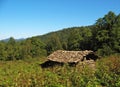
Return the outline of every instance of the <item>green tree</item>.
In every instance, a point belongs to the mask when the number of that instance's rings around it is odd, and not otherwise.
[[[8,42],[9,45],[14,45],[16,42],[14,38],[12,37],[11,36]]]
[[[8,53],[5,51],[5,43],[4,42],[0,42],[0,60],[5,60],[7,56],[6,54]]]
[[[113,36],[116,34],[113,34],[113,30],[114,31],[119,28],[117,26],[115,30],[114,26],[116,23],[116,17],[117,17],[114,13],[110,11],[111,12],[107,12],[109,13],[107,14],[102,18],[98,19],[95,25],[96,27],[95,28],[97,29],[92,29],[96,31],[93,31],[93,34],[94,38],[93,36],[94,40],[94,43],[96,43],[95,47],[97,48],[95,49],[99,51],[97,52],[101,52],[100,50],[104,51],[103,52],[103,53],[107,54],[109,54],[104,52],[106,52],[105,49],[108,48],[111,49],[111,53],[113,53],[114,50],[113,45],[115,41],[113,40],[117,39]],[[103,48],[106,43],[106,46],[108,46],[104,49],[105,48]]]
[[[79,49],[80,45],[80,41],[83,39],[80,35],[80,33],[78,29],[73,29],[75,30],[72,30],[70,35],[68,39],[68,50],[80,50],[80,47]]]
[[[91,28],[84,27],[81,29],[80,29],[79,33],[80,31],[80,37],[81,35],[82,39],[80,39],[79,43],[80,41],[79,45],[80,43],[80,49],[83,50],[88,50],[92,49],[92,42],[91,41],[92,37],[92,33],[90,29]]]
[[[15,60],[15,50],[16,52],[15,48],[16,42],[14,38],[12,36],[7,43],[6,46],[6,48],[5,48],[7,52],[7,56],[6,60]]]
[[[62,49],[62,47],[59,37],[55,34],[53,34],[50,38],[49,36],[46,46],[47,54],[49,55],[51,52]]]
[[[115,49],[116,52],[120,53],[120,14],[116,17],[115,22],[114,26],[113,24],[112,37],[113,49]]]
[[[36,57],[45,56],[46,55],[45,44],[38,38],[31,38],[32,50],[31,48],[32,57]]]

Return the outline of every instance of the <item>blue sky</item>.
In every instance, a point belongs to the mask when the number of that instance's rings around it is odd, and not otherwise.
[[[24,38],[33,36],[40,35],[50,32],[59,30],[65,28],[76,26],[81,26],[90,25],[94,24],[97,19],[104,16],[104,15],[108,13],[108,11],[112,11],[119,15],[120,11],[120,0],[0,0],[0,39],[4,39],[9,37],[20,38]]]

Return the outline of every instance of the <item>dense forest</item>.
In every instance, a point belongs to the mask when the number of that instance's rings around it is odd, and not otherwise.
[[[111,11],[103,17],[98,19],[94,25],[88,26],[76,27],[68,28],[58,31],[49,33],[44,35],[28,38],[24,40],[18,41],[17,41],[12,37],[7,41],[0,41],[0,50],[1,48],[0,55],[0,60],[17,60],[29,58],[34,58],[48,55],[54,51],[61,49],[64,50],[91,50],[95,51],[98,55],[103,56],[107,56],[113,54],[120,53],[120,14],[117,15],[113,12]]]

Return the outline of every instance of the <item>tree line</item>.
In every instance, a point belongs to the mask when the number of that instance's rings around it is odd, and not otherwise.
[[[38,36],[46,45],[47,53],[49,54],[54,51],[59,49],[70,50],[92,50],[98,53],[99,55],[104,56],[110,55],[116,53],[120,53],[120,14],[118,15],[117,15],[113,12],[111,11],[103,17],[98,19],[95,24],[91,25],[92,26],[76,27],[70,28],[61,30],[61,31],[49,33],[47,35],[39,36]]]
[[[1,41],[0,44],[0,50],[1,48],[0,53],[0,60],[15,60],[26,59],[39,57],[44,56],[46,56],[45,44],[38,39],[36,38],[29,38],[25,40],[21,41],[17,41],[12,37],[11,37],[8,42]]]
[[[17,41],[13,38],[11,37],[8,42],[0,41],[0,60],[17,60],[21,59],[34,58],[44,56],[46,56],[50,54],[54,51],[59,50],[92,50],[99,54],[97,55],[103,56],[107,56],[116,53],[120,53],[120,14],[117,15],[113,12],[111,11],[107,13],[109,14],[104,15],[104,17],[98,19],[94,25],[88,26],[77,27],[67,28],[59,31],[53,32],[41,36],[31,37],[33,38],[28,38],[22,41]]]

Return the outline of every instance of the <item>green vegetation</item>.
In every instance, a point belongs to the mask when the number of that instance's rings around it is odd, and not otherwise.
[[[11,37],[8,42],[0,41],[0,50],[1,48],[0,55],[0,60],[18,60],[28,58],[34,58],[48,55],[54,51],[62,49],[65,50],[92,50],[96,52],[101,56],[108,56],[112,54],[120,53],[120,13],[119,15],[115,15],[114,13],[110,11],[110,12],[103,17],[104,18],[99,18],[94,25],[82,27],[76,27],[64,29],[60,31],[49,33],[45,35],[33,37],[22,41],[15,41],[14,38]]]
[[[45,44],[43,42],[36,38],[33,38],[27,39],[23,41],[18,42],[14,40],[15,39],[11,37],[8,42],[5,42],[1,41],[0,44],[0,50],[1,48],[0,55],[0,60],[7,60],[5,61],[14,60],[25,60],[23,59],[28,60],[24,58],[28,58],[29,59],[39,57],[46,56]]]
[[[48,53],[50,53],[54,51],[59,49],[72,50],[92,50],[96,52],[101,56],[107,56],[113,54],[120,53],[120,14],[118,15],[117,15],[110,11],[110,12],[103,17],[98,19],[94,25],[82,27],[76,27],[64,29],[60,31],[54,32],[49,33],[45,35],[36,37],[36,38],[40,38],[47,46],[46,47]],[[53,40],[51,41],[56,41],[56,43],[51,43],[51,48],[55,48],[53,47],[57,46],[56,49],[49,49],[49,43],[47,42],[51,37],[55,37],[51,39]],[[62,47],[62,48],[59,47],[63,46]]]
[[[40,66],[41,62],[42,62],[40,58],[38,59],[33,59],[25,61],[21,60],[17,61],[6,61],[8,62],[2,61],[0,63],[0,86],[3,87],[104,87],[102,86],[111,87],[120,87],[120,56],[109,56],[111,57],[101,59],[96,62],[96,68],[95,70],[86,65],[84,65],[84,67],[79,64],[75,67],[69,67],[68,65],[60,66],[56,66],[52,68],[48,68],[42,69]]]
[[[49,33],[45,35],[29,38],[23,41],[15,41],[14,38],[11,37],[8,42],[1,41],[0,44],[0,50],[1,48],[0,55],[0,60],[18,60],[28,58],[34,58],[48,55],[54,51],[62,49],[65,50],[92,50],[96,52],[101,56],[107,56],[113,54],[120,53],[120,13],[119,15],[115,15],[114,13],[110,11],[110,12],[103,17],[104,18],[99,18],[94,25],[82,27],[76,27],[64,29],[60,31]]]
[[[52,32],[45,35],[28,38],[24,40],[20,41],[16,41],[15,39],[11,37],[8,41],[0,41],[0,86],[3,87],[104,87],[120,87],[120,34],[120,14],[118,15],[117,15],[110,11],[110,12],[103,17],[98,19],[95,24],[94,24],[90,26],[80,27],[76,27],[64,29],[56,32]],[[102,58],[96,61],[96,69],[93,69],[86,65],[81,66],[79,63],[76,67],[70,67],[66,64],[63,66],[54,66],[56,67],[41,69],[40,64],[45,60],[47,55],[51,54],[53,51],[60,50],[60,49],[65,50],[92,50],[102,57]]]

